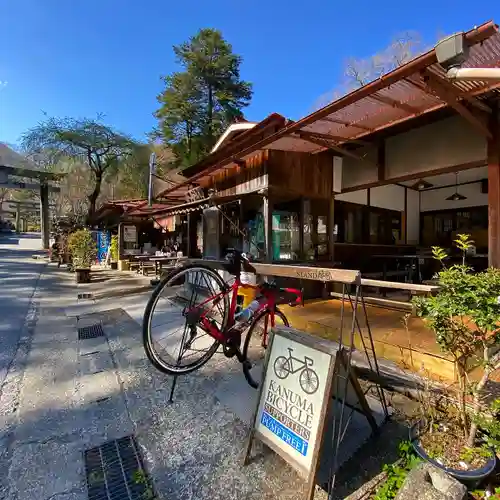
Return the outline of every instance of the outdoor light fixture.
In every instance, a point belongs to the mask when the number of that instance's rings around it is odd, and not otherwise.
[[[448,201],[459,201],[467,199],[467,197],[463,195],[458,193],[458,172],[455,173],[456,178],[455,189],[455,193],[445,199]]]
[[[427,189],[433,186],[433,184],[423,179],[419,179],[416,183],[411,186],[413,188],[411,189],[420,190]]]
[[[500,68],[462,68],[462,64],[467,60],[469,47],[466,45],[463,32],[459,32],[444,38],[436,44],[435,50],[438,63],[447,71],[446,75],[450,80],[465,81],[489,81],[500,82]]]

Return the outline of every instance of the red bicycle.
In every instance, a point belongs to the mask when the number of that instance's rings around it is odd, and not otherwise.
[[[254,388],[258,388],[262,375],[262,364],[266,349],[269,329],[280,323],[289,327],[289,322],[277,305],[283,303],[295,306],[303,303],[302,290],[290,288],[280,288],[268,283],[254,285],[241,283],[241,271],[256,273],[245,255],[235,250],[230,250],[223,267],[234,279],[224,280],[216,269],[212,268],[209,263],[193,263],[174,270],[162,279],[150,298],[145,311],[143,323],[143,342],[147,356],[154,366],[161,371],[173,375],[189,373],[201,367],[214,355],[221,345],[224,356],[237,358],[242,364],[246,380]],[[254,289],[258,305],[251,318],[243,322],[237,320],[238,292],[242,289]],[[244,330],[248,331],[241,348]]]

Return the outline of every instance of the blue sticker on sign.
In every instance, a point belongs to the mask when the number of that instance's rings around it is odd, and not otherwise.
[[[299,436],[279,422],[268,413],[264,411],[261,418],[261,424],[267,428],[278,437],[297,451],[304,456],[306,456],[308,448],[308,442]]]

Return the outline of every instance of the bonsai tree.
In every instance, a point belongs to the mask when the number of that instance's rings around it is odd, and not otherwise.
[[[441,247],[432,247],[433,255],[442,265],[442,270],[437,274],[440,290],[435,296],[414,298],[418,314],[425,319],[428,325],[436,335],[436,340],[442,350],[454,358],[459,374],[459,382],[457,392],[461,428],[463,432],[465,445],[472,450],[476,445],[476,437],[486,386],[492,373],[500,367],[500,352],[494,351],[500,340],[500,269],[491,268],[475,273],[466,263],[466,254],[474,243],[467,234],[460,234],[455,241],[456,246],[462,253],[462,263],[446,267],[448,255]],[[478,354],[481,358],[481,376],[476,382],[468,383],[467,371]],[[472,412],[467,411],[467,395],[471,396]]]
[[[97,252],[96,243],[92,237],[91,232],[87,229],[83,229],[75,232],[70,235],[68,241],[68,246],[73,262],[73,267],[75,270],[82,269],[90,269],[96,258]]]
[[[111,239],[110,248],[110,257],[112,262],[116,262],[119,260],[118,237],[117,235],[113,235]]]

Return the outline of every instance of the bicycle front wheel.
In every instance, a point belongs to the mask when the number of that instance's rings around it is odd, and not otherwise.
[[[173,375],[185,374],[197,370],[213,356],[219,347],[219,343],[205,329],[201,323],[201,316],[207,316],[222,332],[226,327],[229,311],[229,294],[225,292],[226,286],[221,277],[212,269],[198,265],[188,265],[174,271],[162,279],[148,302],[143,319],[143,344],[148,358],[157,369],[165,373]]]
[[[266,309],[255,317],[250,326],[246,336],[242,353],[244,361],[243,366],[243,372],[248,384],[254,388],[258,388],[261,382],[263,375],[263,367],[265,355],[267,347],[269,333],[271,328],[271,311]],[[286,317],[277,307],[274,312],[275,321],[275,325],[290,326]]]

